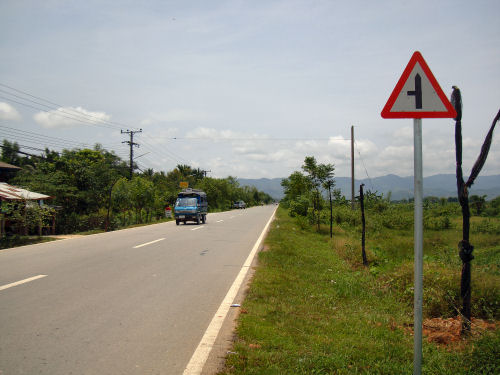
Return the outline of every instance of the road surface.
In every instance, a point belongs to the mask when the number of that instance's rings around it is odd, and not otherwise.
[[[172,222],[0,251],[0,374],[100,374],[182,374],[205,331],[259,236],[275,210],[274,205],[207,215],[206,225],[176,225]]]

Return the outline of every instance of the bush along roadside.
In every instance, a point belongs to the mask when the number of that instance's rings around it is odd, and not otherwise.
[[[259,263],[246,299],[242,306],[234,346],[227,358],[226,369],[219,374],[407,374],[412,372],[413,350],[413,306],[408,301],[412,299],[412,264],[409,258],[413,248],[412,241],[402,229],[391,229],[391,233],[382,224],[377,231],[377,241],[370,239],[367,244],[370,267],[362,266],[358,232],[350,225],[336,225],[331,240],[326,225],[317,231],[316,223],[307,225],[300,217],[291,217],[286,209],[280,208],[268,236],[266,251],[259,253]],[[495,321],[498,311],[490,286],[485,286],[484,293],[476,285],[478,298],[476,314],[482,316],[473,335],[464,340],[450,333],[455,324],[456,276],[446,267],[455,268],[457,261],[448,262],[452,257],[449,250],[455,241],[454,233],[439,234],[431,231],[426,238],[427,250],[424,310],[426,315],[423,366],[423,374],[487,374],[500,373],[500,336]],[[491,239],[484,238],[474,242],[484,244],[484,257],[494,260],[498,255],[498,248],[493,245]],[[499,270],[486,267],[481,271],[493,286]],[[442,327],[447,328],[452,340],[442,336]],[[391,235],[395,235],[395,244],[391,243]]]

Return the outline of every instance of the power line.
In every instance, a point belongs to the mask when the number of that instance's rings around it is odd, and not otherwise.
[[[19,99],[33,103],[50,109],[50,111],[48,111],[41,109],[40,110],[53,114],[58,115],[62,113],[67,116],[60,115],[67,118],[85,122],[92,121],[95,121],[89,118],[94,117],[97,121],[102,122],[107,121],[93,115],[84,113],[80,111],[72,110],[69,112],[62,108],[66,108],[59,105],[59,108],[55,108],[51,106],[29,99],[23,97],[9,92],[4,90],[0,89],[0,92],[4,92],[2,93],[13,96]],[[12,100],[8,98],[1,97],[6,100]],[[24,103],[16,102],[19,104],[23,104]],[[107,125],[108,124],[102,124]]]
[[[131,129],[138,129],[121,123],[102,119],[94,115],[76,111],[68,111],[64,109],[62,105],[57,103],[15,88],[6,84],[0,83],[0,86],[29,97],[29,98],[4,90],[0,89],[0,91],[6,94],[26,102],[22,102],[5,96],[0,96],[0,98],[40,111],[53,114],[55,115],[82,123],[94,126],[102,126],[111,129],[116,129],[124,127]],[[147,147],[150,151],[163,156],[178,163],[187,162],[185,159],[167,149],[158,148],[143,141],[143,145]],[[40,101],[42,101],[49,104],[40,103]],[[60,108],[54,108],[53,106],[56,106]],[[32,98],[39,100],[37,101],[30,98]]]
[[[372,191],[374,187],[371,179],[369,175],[363,159],[360,152],[359,148],[356,142],[357,141],[354,141],[356,149],[360,158],[364,169],[368,179],[370,182],[371,189]]]
[[[240,137],[236,138],[216,137],[173,137],[172,140],[194,140],[217,141],[328,141],[332,140],[331,137],[327,138],[280,138],[258,137],[246,137],[248,138]],[[334,138],[333,141],[341,141],[350,142],[350,139],[340,138]]]
[[[81,117],[74,117],[72,114],[58,108],[54,108],[50,110],[45,109],[38,107],[9,98],[0,95],[0,98],[15,103],[40,111],[62,117],[82,123],[94,126],[101,126],[110,129],[116,130],[116,127],[105,124],[101,124],[93,122],[95,120],[85,119]],[[82,113],[82,116],[86,115]],[[78,116],[80,115],[75,115]]]
[[[11,138],[25,140],[32,143],[44,145],[44,146],[49,145],[53,147],[66,147],[77,148],[79,147],[90,148],[94,147],[92,145],[81,142],[66,139],[58,137],[52,137],[41,134],[35,132],[17,129],[2,125],[0,125],[0,133]],[[114,148],[110,145],[103,144],[104,148],[112,149]]]
[[[39,103],[30,99],[22,97],[4,90],[0,90],[1,91],[8,94],[22,99],[23,100],[28,101],[56,110],[60,109],[65,107],[65,106],[32,94],[26,92],[15,88],[6,84],[0,83],[0,86],[2,86],[16,92],[45,102],[51,104],[51,106],[41,103]],[[105,124],[111,125],[116,129],[124,128],[138,129],[125,124],[109,120],[105,120],[97,116],[80,112],[76,112],[74,113],[70,113],[78,116],[83,117],[88,121],[98,121],[104,125]],[[52,106],[60,107],[58,108],[53,108]],[[26,105],[22,103],[18,103],[18,104]],[[90,119],[94,118],[95,120]]]
[[[36,133],[27,131],[23,131],[5,126],[0,125],[0,131],[10,136],[26,139],[33,139],[47,143],[50,143],[54,145],[67,147],[88,146],[87,144],[74,141],[71,141],[55,137],[51,137]]]
[[[189,164],[189,162],[181,156],[176,154],[170,150],[166,147],[162,148],[157,148],[157,146],[143,142],[144,145],[152,151],[178,163],[179,164],[186,163],[184,164]],[[152,141],[155,141],[151,137],[146,134],[142,136]]]

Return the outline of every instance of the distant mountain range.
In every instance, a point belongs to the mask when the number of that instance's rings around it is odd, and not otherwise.
[[[398,200],[413,198],[413,177],[400,177],[396,175],[391,174],[370,179],[355,180],[355,194],[359,195],[359,185],[365,183],[365,190],[375,191],[386,196],[391,192],[391,200]],[[440,174],[424,178],[424,196],[449,197],[457,197],[456,184],[456,176],[453,174]],[[488,199],[492,199],[500,195],[500,175],[493,175],[491,176],[479,176],[470,190],[470,195],[486,195]],[[259,190],[267,193],[277,200],[282,199],[284,195],[281,185],[282,178],[277,178],[271,179],[263,178],[261,179],[237,179],[241,186],[254,186]],[[350,177],[335,177],[336,188],[341,190],[342,194],[348,198],[351,196],[351,181]]]

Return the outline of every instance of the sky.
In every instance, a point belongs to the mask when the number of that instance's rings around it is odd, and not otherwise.
[[[122,131],[143,129],[134,135],[134,158],[141,170],[170,171],[179,163],[206,170],[211,177],[268,178],[285,177],[300,169],[306,156],[313,156],[321,163],[333,163],[336,176],[350,176],[350,147],[351,125],[355,136],[355,177],[370,178],[391,174],[413,176],[413,119],[384,119],[379,115],[413,53],[419,50],[448,98],[454,84],[462,90],[463,104],[464,173],[467,177],[500,105],[500,1],[423,0],[417,1],[254,0],[122,1],[0,0],[0,139],[16,141],[24,152],[39,154],[46,147],[55,150],[92,147],[97,143],[128,161],[130,136]],[[454,119],[423,119],[423,176],[455,172]],[[497,129],[482,175],[500,174],[500,129]]]

